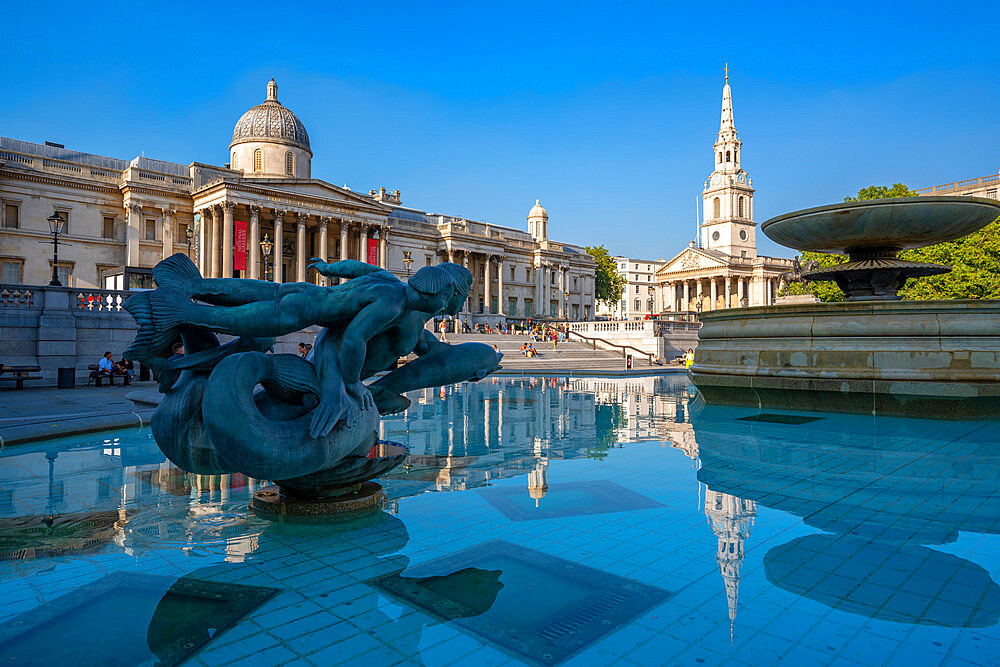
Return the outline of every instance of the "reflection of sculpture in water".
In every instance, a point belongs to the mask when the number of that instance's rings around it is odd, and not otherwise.
[[[353,548],[336,551],[348,560],[341,569],[327,557],[325,570],[317,572],[313,561],[304,561],[282,572],[282,579],[302,582],[294,591],[335,614],[341,603],[325,596],[326,592],[351,587],[350,612],[351,618],[365,618],[367,627],[358,633],[366,633],[408,656],[418,656],[424,628],[449,619],[466,618],[483,614],[491,608],[504,584],[500,583],[501,571],[467,567],[445,575],[407,578],[403,573],[409,565],[409,559],[399,553],[407,544],[409,535],[401,519],[380,511],[360,519],[322,525],[268,523],[263,529],[257,554],[241,563],[222,563],[199,569],[178,580],[175,588],[187,582],[236,582],[260,579],[263,574],[270,580],[273,575],[267,555],[270,549],[292,542],[303,545],[323,543],[328,550],[331,544],[345,544]],[[146,633],[150,650],[162,660],[166,657],[177,634],[175,629],[185,610],[177,608],[184,601],[168,594],[159,603]],[[401,614],[394,618],[387,614],[370,577],[376,577],[379,589],[398,592],[401,598],[418,603],[420,610],[431,614]],[[200,629],[185,625],[187,635],[209,640],[218,621],[204,616],[205,627]],[[328,630],[320,628],[314,632],[320,639]],[[301,575],[294,570],[298,567],[303,569]]]
[[[416,388],[480,379],[498,368],[499,356],[489,345],[473,343],[452,346],[438,341],[423,325],[437,314],[457,314],[468,293],[473,278],[467,269],[450,263],[421,269],[405,284],[386,271],[357,261],[312,264],[322,275],[351,279],[338,286],[322,287],[305,283],[277,284],[260,280],[202,278],[188,257],[180,253],[160,262],[153,270],[158,289],[133,295],[124,305],[141,326],[126,355],[160,371],[165,397],[153,418],[153,434],[166,455],[181,467],[195,472],[212,473],[237,471],[264,479],[291,479],[330,469],[347,457],[366,457],[375,443],[379,415],[399,411],[409,405],[402,393]],[[312,325],[322,326],[310,362],[293,355],[263,354],[274,338]],[[413,352],[420,358],[366,386],[361,381],[392,367],[398,358]],[[173,362],[163,359],[176,338],[183,340],[188,357]],[[366,480],[402,461],[379,462],[362,477]],[[234,342],[220,346],[215,332],[242,337]]]

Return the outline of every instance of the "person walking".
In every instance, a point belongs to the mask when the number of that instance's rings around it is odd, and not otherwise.
[[[446,336],[447,326],[448,323],[446,319],[442,319],[439,325],[439,331],[441,335],[440,339],[442,343],[443,342],[447,342]]]
[[[692,365],[694,361],[694,351],[690,347],[685,356],[685,367],[689,369]]]

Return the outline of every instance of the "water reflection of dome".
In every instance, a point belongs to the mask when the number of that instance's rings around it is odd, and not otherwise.
[[[759,504],[801,517],[806,524],[837,535],[812,535],[773,548],[765,555],[766,576],[775,585],[851,612],[879,618],[953,626],[992,624],[1000,617],[1000,589],[978,564],[918,545],[954,542],[960,531],[1000,534],[1000,448],[988,439],[956,436],[953,424],[881,419],[873,437],[871,418],[830,417],[829,427],[739,421],[729,412],[706,408],[693,423],[703,465],[697,478],[717,491],[756,500]],[[915,611],[906,609],[904,592],[956,603],[964,609],[947,611],[945,604]],[[927,563],[952,578],[925,582],[941,576],[921,577]],[[842,590],[845,581],[854,581],[851,591]],[[893,569],[910,572],[906,578]]]

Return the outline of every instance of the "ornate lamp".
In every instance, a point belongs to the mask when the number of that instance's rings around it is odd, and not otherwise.
[[[407,278],[409,278],[412,265],[414,261],[411,255],[411,251],[404,251],[404,256],[403,261],[406,266]]]
[[[58,266],[58,236],[62,233],[65,226],[65,219],[56,210],[47,220],[51,232],[53,236],[53,258],[52,279],[48,285],[61,287],[62,285],[58,277],[57,264]]]
[[[188,254],[190,257],[194,235],[193,229],[192,229],[191,225],[187,225],[185,232],[185,236],[187,241],[188,249]]]
[[[259,244],[261,252],[264,258],[264,272],[265,278],[268,274],[267,270],[268,266],[268,259],[271,253],[273,245],[266,233],[263,240]]]

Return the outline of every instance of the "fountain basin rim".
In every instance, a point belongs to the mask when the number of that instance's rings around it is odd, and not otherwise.
[[[945,312],[951,315],[962,313],[977,315],[1000,314],[1000,299],[954,299],[950,300],[914,300],[853,302],[847,301],[745,307],[704,311],[698,316],[702,323],[719,321],[750,320],[779,316],[804,315],[821,316],[829,314],[839,314],[901,315],[909,313]]]
[[[866,248],[901,249],[922,247],[961,238],[977,231],[1000,216],[1000,201],[988,198],[959,196],[924,196],[843,202],[789,212],[769,219],[761,223],[761,229],[771,240],[796,250],[845,254]],[[904,223],[908,212],[898,212],[902,209],[928,209],[941,204],[971,208],[978,207],[992,210],[982,213],[980,220],[963,224],[948,224],[944,221],[941,229],[916,233]],[[871,223],[882,228],[869,231],[847,228],[840,234],[829,228],[836,222],[822,218],[855,212],[859,215],[882,207],[891,207],[889,222],[876,220]],[[809,224],[826,229],[809,229]],[[794,224],[794,234],[788,228]],[[844,222],[857,220],[849,217]]]

